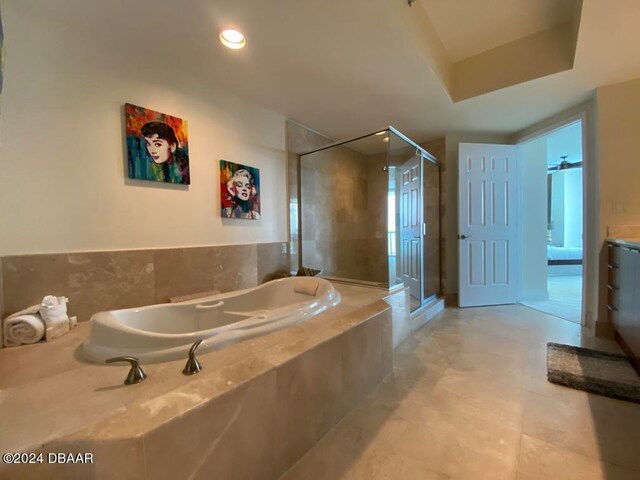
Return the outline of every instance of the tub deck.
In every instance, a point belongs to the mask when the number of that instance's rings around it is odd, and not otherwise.
[[[173,458],[196,455],[197,459],[177,463],[182,468],[204,469],[217,478],[235,478],[225,469],[236,466],[250,470],[243,473],[242,478],[278,478],[390,371],[392,366],[392,316],[409,314],[399,300],[405,292],[394,292],[394,311],[383,299],[389,296],[388,290],[335,284],[342,297],[342,303],[304,322],[264,336],[251,339],[199,356],[204,371],[190,378],[180,374],[185,360],[143,366],[149,377],[141,385],[123,386],[128,366],[107,366],[91,364],[83,358],[80,349],[90,330],[85,322],[55,342],[0,350],[0,406],[2,413],[0,444],[3,452],[62,451],[88,451],[101,460],[92,465],[60,465],[0,466],[2,478],[35,478],[39,475],[63,475],[67,467],[77,474],[85,467],[92,478],[146,478],[172,478],[159,467],[171,450]],[[252,438],[245,452],[237,452],[237,441],[248,436]],[[230,445],[217,440],[231,436]],[[201,447],[195,454],[192,447],[195,443]],[[183,452],[179,444],[191,449]]]

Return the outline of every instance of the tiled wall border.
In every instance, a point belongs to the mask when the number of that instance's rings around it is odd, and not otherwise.
[[[37,303],[47,294],[62,295],[69,297],[69,314],[78,316],[78,321],[86,321],[97,311],[134,307],[167,302],[169,297],[216,290],[223,292],[252,287],[262,283],[268,275],[280,270],[291,271],[287,242],[242,245],[114,251],[7,256],[0,258],[0,314],[2,318],[16,311]]]

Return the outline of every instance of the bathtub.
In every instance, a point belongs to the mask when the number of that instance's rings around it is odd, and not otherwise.
[[[315,277],[292,277],[272,281],[257,287],[174,304],[165,304],[95,313],[91,318],[90,333],[82,348],[85,356],[92,361],[102,364],[108,358],[125,355],[138,357],[142,363],[155,363],[187,357],[189,348],[196,340],[204,339],[197,352],[204,353],[241,340],[266,334],[303,321],[339,303],[340,295],[329,281]]]

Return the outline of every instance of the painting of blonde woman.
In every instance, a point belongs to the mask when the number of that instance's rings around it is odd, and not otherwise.
[[[259,169],[223,160],[220,160],[220,169],[221,207],[222,218],[255,219],[260,219],[260,182]]]

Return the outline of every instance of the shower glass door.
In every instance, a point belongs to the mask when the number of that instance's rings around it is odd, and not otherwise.
[[[427,299],[440,292],[440,178],[439,167],[432,156],[393,128],[389,128],[375,133],[324,147],[299,155],[299,268],[303,271],[313,271],[326,278],[392,289],[407,288],[412,312],[421,307]]]
[[[403,138],[390,131],[389,136],[389,186],[393,184],[395,203],[396,254],[394,262],[389,262],[390,269],[389,276],[394,279],[396,284],[401,283],[408,288],[410,299],[410,306],[412,311],[421,306],[422,302],[422,176],[422,163],[421,152]]]

